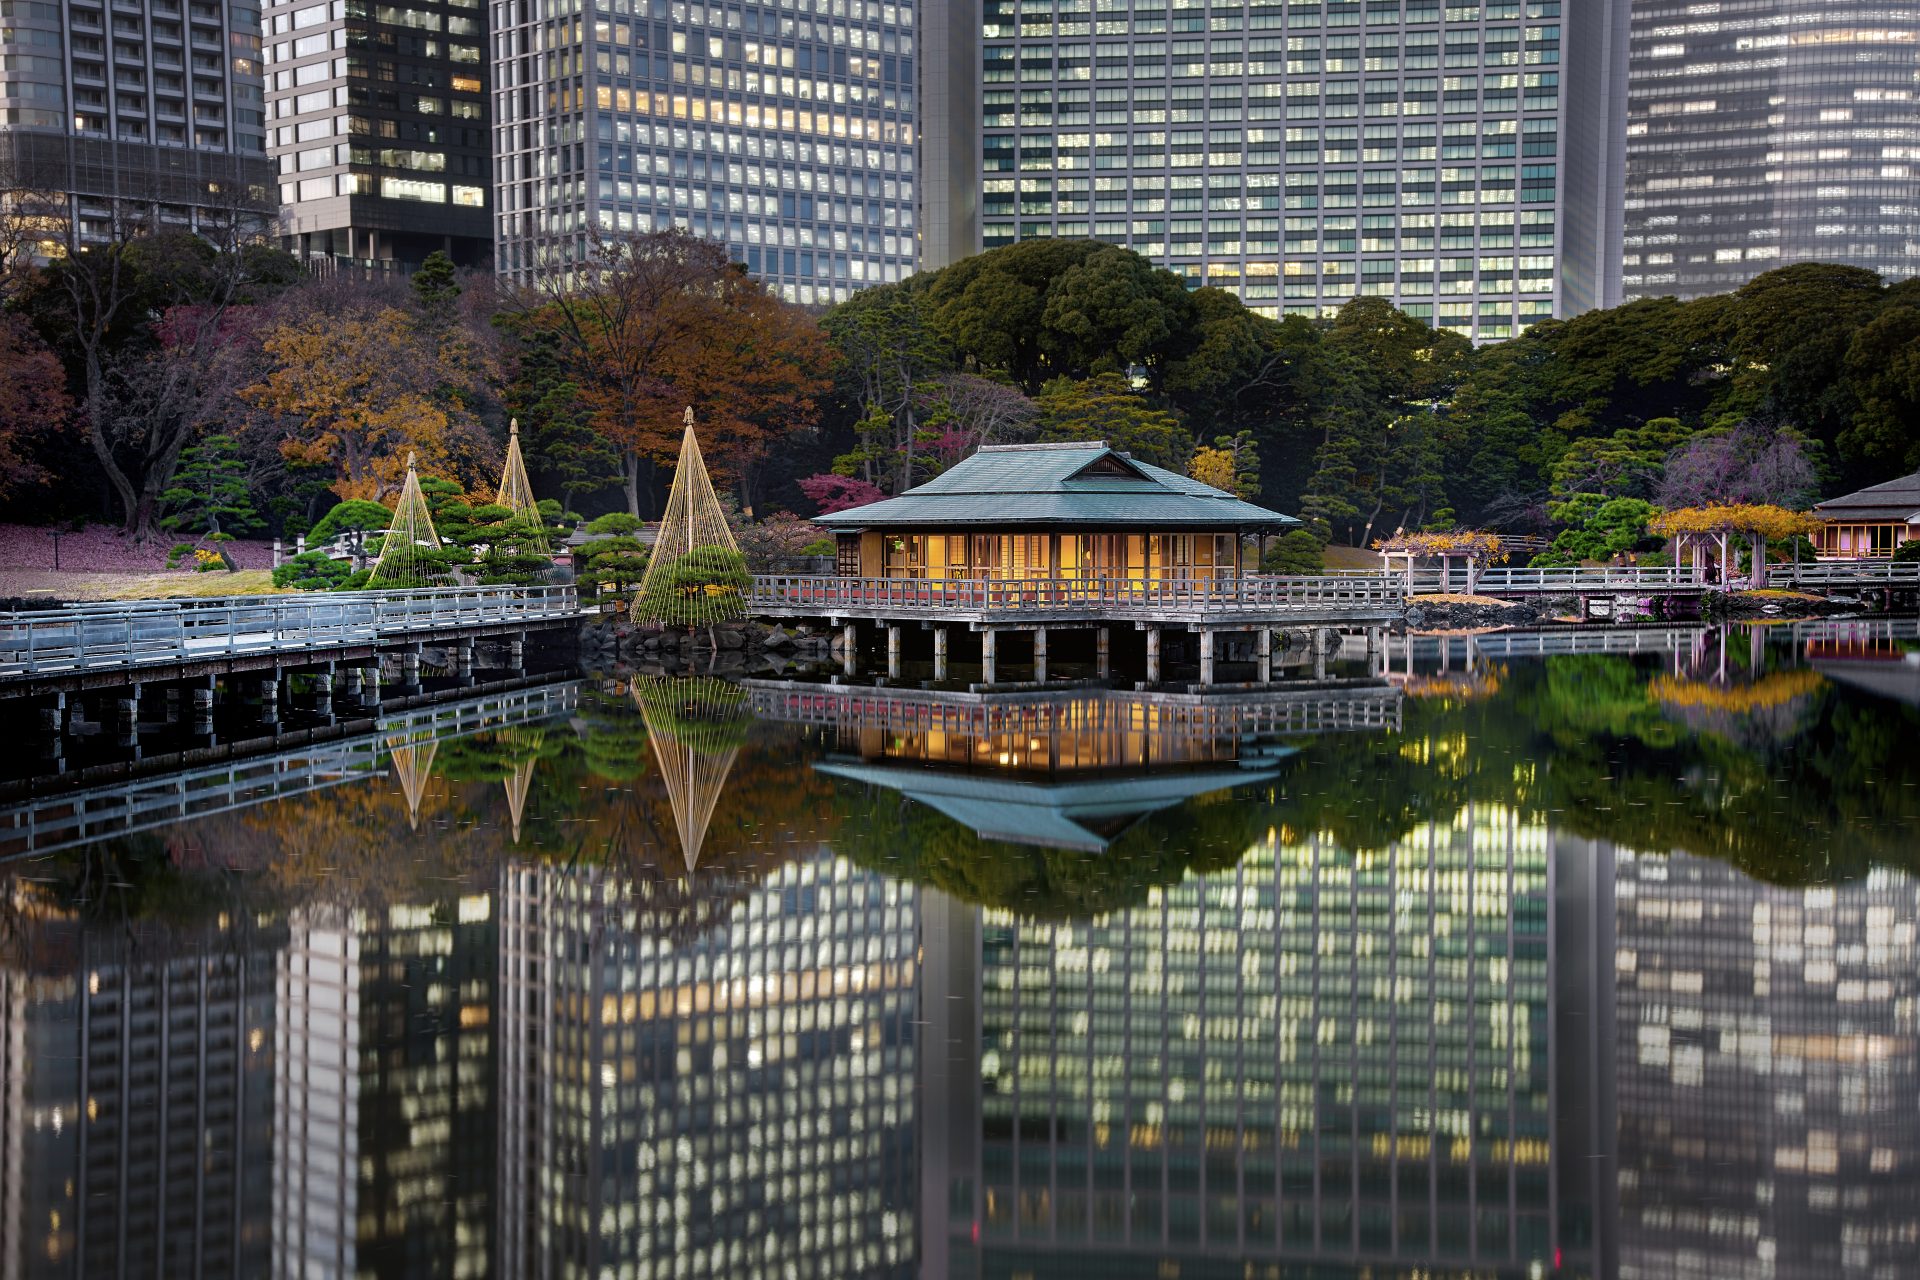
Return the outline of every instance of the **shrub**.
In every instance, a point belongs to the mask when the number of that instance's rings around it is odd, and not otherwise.
[[[586,527],[588,533],[598,535],[626,535],[634,533],[640,528],[642,523],[638,518],[623,512],[611,512],[598,517],[589,523]]]
[[[320,551],[307,551],[288,560],[272,571],[272,580],[275,587],[303,590],[343,590],[351,578],[358,576],[364,583],[366,570],[356,575],[349,562],[332,558]]]
[[[1308,575],[1324,573],[1325,567],[1322,543],[1309,530],[1295,529],[1269,544],[1261,559],[1260,568],[1264,573]]]
[[[1920,561],[1920,539],[1913,539],[1903,544],[1895,550],[1892,557],[1893,561],[1899,563],[1907,563]]]

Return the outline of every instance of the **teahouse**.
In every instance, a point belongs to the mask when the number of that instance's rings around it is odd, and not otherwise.
[[[1812,512],[1822,522],[1813,539],[1818,556],[1847,559],[1891,556],[1896,549],[1907,542],[1920,539],[1920,472],[1816,504]]]
[[[1284,532],[1300,522],[1184,476],[1139,461],[1100,442],[988,446],[933,480],[890,499],[815,518],[837,534],[836,571],[846,577],[928,579],[1093,579],[1167,580],[1228,577],[1239,573],[1243,537]]]

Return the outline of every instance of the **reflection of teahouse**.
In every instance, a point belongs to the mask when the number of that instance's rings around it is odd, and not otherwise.
[[[1299,522],[1183,476],[1143,463],[1100,442],[988,446],[933,480],[894,498],[815,518],[837,534],[837,572],[843,576],[942,579],[1116,578],[1142,580],[1227,577],[1239,573],[1241,537],[1283,532]]]
[[[1812,511],[1821,523],[1813,538],[1817,553],[1822,557],[1844,559],[1891,556],[1896,549],[1911,541],[1920,540],[1920,472],[1816,504]]]

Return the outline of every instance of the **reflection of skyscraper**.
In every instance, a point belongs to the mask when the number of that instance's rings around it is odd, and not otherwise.
[[[913,1269],[915,999],[917,900],[914,890],[820,854],[791,863],[744,891],[720,922],[691,940],[645,933],[648,884],[627,885],[600,871],[513,865],[504,874],[501,901],[501,1271],[530,1278],[649,1274],[807,1277],[910,1276]]]
[[[1268,840],[1233,869],[1157,892],[1149,905],[1085,924],[1033,924],[988,912],[980,939],[977,1149],[949,1126],[938,1134],[953,1154],[922,1202],[949,1221],[928,1231],[939,1276],[997,1275],[1015,1263],[1037,1276],[1144,1254],[1240,1276],[1239,1261],[1278,1257],[1384,1267],[1441,1264],[1517,1275],[1559,1260],[1573,1275],[1585,1272],[1582,1185],[1556,1177],[1555,1080],[1547,1054],[1554,991],[1548,973],[1551,862],[1547,832],[1499,808],[1469,806],[1453,823],[1421,828],[1382,851],[1353,854],[1324,839]],[[929,990],[929,1042],[969,1053],[967,1027],[942,1020],[943,991]],[[968,948],[929,936],[929,965],[965,957]],[[957,1071],[948,1086],[971,1091]]]
[[[1616,884],[1620,1247],[1621,1280],[1658,1277],[1877,1277],[1909,1274],[1920,1229],[1920,1039],[1915,937],[1920,887],[1907,877],[1881,871],[1849,886],[1806,889],[1765,885],[1720,862],[1678,854],[1668,857],[1621,856]]]
[[[0,971],[0,1277],[186,1276],[252,1278],[266,1266],[266,1168],[271,1155],[267,1040],[273,1016],[265,948],[244,944],[222,927],[202,938],[120,937],[43,920],[35,948],[56,962]]]
[[[395,905],[378,912],[308,907],[295,911],[279,969],[275,1102],[277,1153],[273,1183],[274,1275],[306,1279],[349,1276],[478,1277],[490,1273],[495,1101],[491,1031],[498,940],[489,898],[482,895],[434,905]]]

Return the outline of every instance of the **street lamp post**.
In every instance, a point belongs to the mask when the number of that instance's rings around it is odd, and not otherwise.
[[[60,554],[59,550],[60,540],[65,535],[63,531],[55,530],[50,530],[46,533],[53,541],[53,569],[60,570]]]

